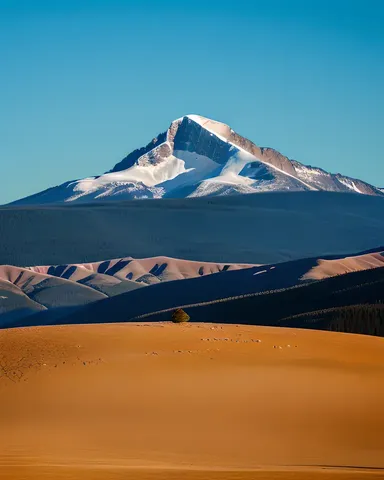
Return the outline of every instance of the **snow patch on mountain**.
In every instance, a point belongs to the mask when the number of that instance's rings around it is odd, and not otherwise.
[[[218,137],[220,140],[228,142],[230,138],[232,131],[229,126],[223,123],[208,119],[204,117],[195,114],[191,114],[186,117],[198,124],[202,127]]]
[[[191,114],[175,120],[166,132],[153,139],[146,147],[131,153],[110,171],[98,177],[91,177],[67,183],[13,203],[26,204],[66,202],[85,202],[95,200],[118,199],[128,199],[222,195],[271,191],[289,191],[312,190],[342,191],[373,195],[383,195],[382,191],[364,182],[337,174],[331,174],[319,168],[310,167],[289,159],[271,148],[261,148],[238,134],[227,125],[195,114]]]
[[[363,193],[356,185],[354,181],[351,179],[343,177],[338,177],[339,182],[346,186],[348,188],[356,192],[357,193]]]

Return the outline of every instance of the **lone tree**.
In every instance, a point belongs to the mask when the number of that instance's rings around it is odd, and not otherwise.
[[[190,319],[190,317],[183,309],[179,308],[175,310],[172,315],[172,322],[175,323],[181,323],[188,322]]]

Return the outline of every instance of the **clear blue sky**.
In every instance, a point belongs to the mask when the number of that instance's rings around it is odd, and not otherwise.
[[[384,1],[378,0],[252,0],[214,1],[206,0],[150,1],[88,0],[0,0],[0,204],[69,180],[102,173],[109,169],[130,151],[145,144],[168,126],[173,119],[189,113],[198,113],[227,123],[240,133],[262,146],[272,146],[292,158],[336,172],[341,172],[384,187],[384,156],[382,150],[384,127]]]

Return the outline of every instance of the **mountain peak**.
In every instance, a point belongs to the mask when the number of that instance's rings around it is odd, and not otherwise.
[[[114,199],[112,200],[127,199],[224,195],[273,191],[321,190],[358,193],[372,195],[384,195],[381,190],[360,180],[354,179],[338,174],[334,175],[319,168],[307,166],[288,158],[272,148],[259,147],[250,140],[238,134],[229,125],[195,114],[188,114],[173,121],[167,130],[154,138],[145,146],[130,153],[110,170],[99,177],[91,177],[63,184],[14,203],[49,203]]]

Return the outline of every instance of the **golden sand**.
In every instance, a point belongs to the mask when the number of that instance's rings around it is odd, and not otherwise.
[[[364,336],[303,330],[227,325],[194,324],[180,325],[143,323],[29,328],[0,331],[0,479],[134,479],[239,480],[258,479],[294,480],[315,479],[384,478],[384,339]]]

